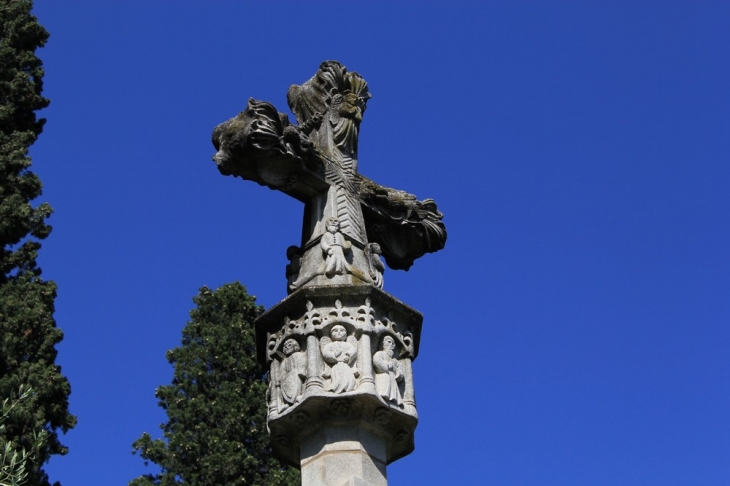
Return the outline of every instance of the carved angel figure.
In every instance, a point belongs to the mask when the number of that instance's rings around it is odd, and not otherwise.
[[[325,257],[325,275],[330,278],[336,275],[343,275],[349,267],[345,256],[345,252],[350,250],[351,244],[339,231],[340,225],[338,219],[331,217],[326,220],[326,226],[327,232],[323,234],[320,243],[322,249]]]
[[[354,390],[356,383],[357,370],[352,368],[352,364],[355,360],[357,355],[357,342],[354,336],[347,336],[347,332],[344,326],[340,325],[336,325],[331,328],[330,335],[331,339],[325,336],[321,340],[321,350],[324,361],[332,366],[330,372],[324,374],[325,378],[330,378],[331,382],[329,390],[338,393]]]
[[[397,383],[403,380],[403,372],[401,363],[394,356],[395,344],[394,340],[391,336],[387,336],[383,339],[382,346],[382,350],[375,353],[373,357],[373,366],[376,373],[375,378],[376,389],[381,397],[388,401],[393,402],[400,406],[403,400]]]
[[[303,382],[306,377],[306,357],[305,353],[301,351],[299,344],[295,339],[290,338],[286,340],[283,346],[283,350],[285,357],[282,361],[279,370],[279,382],[281,393],[281,397],[285,403],[281,408],[282,410],[295,403],[302,394],[302,386]]]

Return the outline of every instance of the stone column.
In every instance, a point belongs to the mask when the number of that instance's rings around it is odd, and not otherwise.
[[[358,389],[363,392],[372,393],[376,392],[373,374],[370,334],[366,333],[363,333],[359,342],[359,351],[361,367],[360,372],[360,383]]]
[[[410,412],[417,417],[415,397],[415,391],[413,383],[413,379],[412,364],[410,359],[406,357],[402,362],[404,368],[405,388],[403,396],[403,400],[406,412]]]
[[[318,348],[318,341],[316,335],[312,334],[307,337],[307,371],[306,388],[311,391],[312,390],[323,389],[323,383],[320,375],[321,371],[320,356]]]
[[[357,174],[358,130],[370,93],[364,78],[335,61],[324,61],[310,80],[290,87],[286,97],[298,123],[292,124],[269,103],[251,98],[245,111],[216,127],[213,133],[214,159],[221,173],[251,180],[305,202],[301,247],[290,247],[286,273],[290,295],[256,320],[257,359],[269,369],[271,378],[267,426],[272,438],[272,453],[285,463],[302,468],[304,485],[386,485],[385,465],[414,451],[413,436],[417,420],[411,363],[417,356],[422,320],[421,314],[381,290],[384,267],[381,254],[392,269],[408,269],[418,257],[443,249],[447,237],[442,214],[432,199],[417,200],[415,195],[383,186]]]
[[[302,486],[342,485],[375,486],[387,486],[386,467],[386,442],[384,438],[372,432],[365,425],[349,425],[325,427],[303,439],[300,448]]]

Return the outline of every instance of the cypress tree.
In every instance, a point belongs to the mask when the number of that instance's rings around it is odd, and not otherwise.
[[[59,441],[57,430],[65,432],[74,426],[76,418],[68,412],[69,383],[55,363],[57,352],[55,347],[64,337],[53,318],[56,287],[53,282],[43,280],[36,260],[41,240],[47,237],[52,228],[45,222],[53,210],[45,203],[35,206],[30,203],[41,194],[42,183],[29,169],[32,162],[27,152],[42,130],[45,120],[36,118],[36,111],[48,106],[49,101],[41,95],[43,72],[42,64],[34,52],[45,44],[48,34],[31,13],[32,2],[28,0],[0,0],[0,397],[9,398],[23,386],[33,389],[32,396],[18,405],[6,419],[0,439],[3,445],[9,443],[16,448],[31,449],[34,438],[43,431],[47,433],[43,446],[29,457],[25,469],[28,473],[27,486],[43,486],[51,484],[41,466],[54,454],[64,454],[68,451]]]
[[[191,319],[183,329],[181,346],[168,352],[167,359],[174,367],[173,384],[159,387],[156,391],[159,404],[167,413],[168,421],[161,425],[164,439],[153,439],[147,432],[132,445],[148,465],[150,461],[161,467],[160,474],[147,474],[129,482],[130,486],[173,485],[199,486],[222,485],[300,485],[299,473],[296,469],[284,467],[272,457],[266,427],[265,372],[256,359],[253,321],[264,311],[247,292],[244,286],[237,282],[212,291],[204,286],[193,300],[197,307],[190,313]]]

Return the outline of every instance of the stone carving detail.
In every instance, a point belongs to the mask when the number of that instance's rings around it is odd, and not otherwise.
[[[399,383],[403,381],[404,375],[401,363],[394,357],[395,347],[395,340],[387,334],[383,339],[381,350],[376,352],[373,357],[373,365],[375,372],[375,383],[379,395],[388,402],[392,402],[398,406],[402,406],[402,398]]]
[[[370,95],[367,84],[359,74],[347,71],[342,65],[336,62],[324,62],[315,76],[300,86],[293,85],[287,95],[289,104],[303,130],[310,138],[322,157],[326,180],[330,181],[334,190],[329,190],[323,214],[338,218],[342,226],[342,232],[352,239],[362,244],[366,243],[364,221],[356,187],[353,183],[357,168],[358,130]]]
[[[333,415],[340,417],[346,417],[350,412],[351,408],[351,404],[350,400],[346,399],[334,399],[330,404],[330,409]]]
[[[410,254],[418,254],[417,258],[426,253],[433,252],[443,249],[447,236],[446,230],[442,221],[443,215],[437,208],[436,202],[432,199],[417,200],[416,196],[407,192],[383,186],[363,176],[358,175],[360,197],[362,201],[366,227],[370,240],[380,244],[387,264],[394,269],[409,269],[416,258],[411,258]],[[399,224],[401,231],[394,229]]]
[[[373,418],[375,422],[381,425],[385,425],[390,421],[393,414],[389,408],[381,407],[376,410]]]
[[[280,113],[269,103],[252,99],[239,115],[217,126],[213,132],[213,143],[217,151],[213,158],[222,174],[240,177],[283,192],[305,203],[305,213],[300,256],[301,262],[291,261],[287,276],[290,291],[306,285],[350,284],[379,284],[370,274],[377,264],[363,253],[367,243],[377,243],[386,262],[393,269],[408,269],[421,255],[443,249],[447,236],[441,213],[432,199],[418,200],[413,194],[379,185],[358,173],[358,140],[360,123],[371,95],[364,78],[335,61],[326,61],[321,64],[316,74],[306,82],[290,88],[286,98],[299,124],[293,125],[286,114]],[[321,280],[321,255],[312,250],[329,234],[327,223],[329,218],[337,218],[342,241],[353,245],[347,282]],[[327,266],[327,277],[344,274],[342,262],[335,258]]]
[[[299,316],[295,319],[286,318],[277,331],[267,334],[265,358],[269,364],[271,381],[267,396],[269,403],[269,421],[295,413],[303,402],[312,397],[365,394],[375,397],[390,408],[417,419],[413,385],[411,362],[415,355],[413,328],[408,324],[398,322],[403,315],[378,304],[378,311],[373,307],[370,296],[363,296],[364,302],[359,306],[356,300],[344,294],[349,305],[344,305],[338,297],[317,298],[317,305],[307,299],[303,301],[305,309],[291,308],[291,312]]]
[[[357,356],[357,341],[355,337],[347,335],[347,331],[344,326],[337,324],[330,331],[330,337],[324,336],[321,340],[321,350],[324,361],[331,366],[330,370],[325,372],[323,376],[330,379],[329,391],[337,393],[352,391],[356,385],[356,376],[360,373],[352,366]]]
[[[361,330],[363,335],[381,336],[388,334],[394,339],[396,349],[400,349],[400,358],[407,357],[413,358],[415,350],[411,331],[398,324],[390,315],[375,316],[375,309],[372,308],[370,298],[365,298],[364,304],[359,306],[343,306],[339,299],[335,299],[334,305],[329,307],[315,307],[312,302],[306,300],[306,311],[300,318],[293,320],[287,319],[284,325],[278,332],[268,335],[266,357],[268,362],[277,361],[284,342],[289,338],[293,337],[299,342],[308,341],[310,337],[316,337],[317,332],[328,334],[327,330],[335,324]],[[358,342],[354,335],[350,335],[347,339],[349,343]],[[307,345],[306,353],[308,357],[312,352]],[[322,339],[332,341],[331,336]]]
[[[306,357],[305,353],[301,351],[299,344],[295,339],[289,338],[284,343],[283,349],[284,357],[279,367],[279,376],[280,396],[283,402],[279,408],[282,411],[297,401],[301,395],[303,382],[306,377]]]
[[[385,268],[380,257],[382,253],[380,246],[376,243],[369,243],[365,248],[364,252],[367,260],[369,276],[371,277],[374,286],[383,289],[383,275]]]
[[[340,223],[337,218],[329,217],[326,222],[327,233],[324,233],[321,238],[320,245],[323,251],[325,258],[325,265],[324,274],[330,278],[336,275],[343,275],[349,268],[345,255],[346,252],[350,252],[351,244],[340,232]]]
[[[298,278],[301,266],[301,250],[297,245],[288,246],[286,253],[287,257],[290,263],[286,266],[287,290],[293,290],[293,284]]]
[[[307,422],[310,418],[310,414],[305,411],[301,410],[292,415],[292,420],[297,428],[302,428]]]
[[[382,291],[385,266],[407,270],[417,258],[443,248],[447,237],[443,217],[432,199],[419,200],[413,194],[380,185],[358,173],[359,128],[371,94],[364,78],[335,61],[324,61],[312,78],[299,85],[291,85],[286,97],[297,123],[268,103],[250,98],[244,111],[213,129],[214,159],[221,174],[242,178],[284,193],[305,204],[300,244],[287,248],[286,280],[289,296],[256,319],[256,349],[259,361],[269,367],[267,428],[273,438],[272,453],[290,465],[302,465],[303,477],[313,484],[329,483],[318,476],[321,464],[329,464],[329,453],[343,453],[339,449],[312,456],[310,452],[336,437],[368,444],[366,452],[379,451],[373,459],[384,465],[413,451],[413,432],[417,424],[412,364],[417,354],[423,315]]]

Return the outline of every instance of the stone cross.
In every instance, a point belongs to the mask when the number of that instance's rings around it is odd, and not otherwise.
[[[287,288],[290,295],[255,321],[258,357],[269,368],[268,426],[275,455],[285,462],[301,468],[303,486],[354,484],[383,486],[387,484],[385,465],[411,452],[417,419],[411,362],[417,357],[422,319],[421,314],[382,291],[384,266],[380,255],[392,269],[408,269],[419,256],[442,249],[447,238],[441,215],[432,199],[418,200],[410,193],[381,186],[358,173],[358,131],[370,94],[365,79],[335,61],[325,61],[310,80],[290,88],[286,99],[298,122],[295,126],[269,103],[250,99],[244,112],[214,128],[213,142],[217,151],[213,158],[222,174],[238,176],[282,192],[305,203],[301,243],[287,248]]]
[[[446,236],[441,214],[432,199],[420,201],[411,194],[379,185],[357,173],[358,132],[370,93],[365,79],[334,61],[322,62],[317,73],[304,84],[291,86],[287,96],[290,108],[295,114],[299,125],[291,125],[287,115],[280,113],[269,103],[250,99],[247,108],[237,116],[216,127],[213,133],[213,143],[218,151],[214,157],[221,174],[239,176],[285,193],[303,202],[305,207],[301,246],[290,249],[289,290],[293,291],[305,285],[326,285],[334,283],[370,284],[382,282],[382,265],[377,254],[382,253],[391,269],[408,269],[416,258],[444,247]]]

